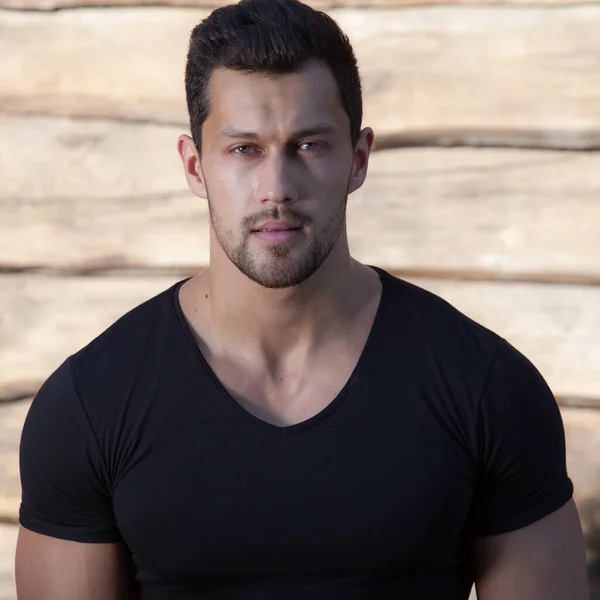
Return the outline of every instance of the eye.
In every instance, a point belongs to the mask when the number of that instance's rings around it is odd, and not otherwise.
[[[324,145],[322,142],[316,141],[307,141],[309,142],[304,142],[300,144],[300,148],[304,150],[311,151],[313,151],[321,149]]]
[[[240,145],[232,149],[234,153],[246,155],[249,154],[255,150],[254,146],[247,144],[243,144],[245,145]]]

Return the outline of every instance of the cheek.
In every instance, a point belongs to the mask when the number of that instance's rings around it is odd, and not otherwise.
[[[211,209],[216,221],[216,226],[224,233],[228,233],[229,236],[237,238],[240,234],[241,225],[243,220],[251,210],[249,207],[251,203],[248,200],[248,184],[245,190],[237,186],[226,185],[223,181],[214,192],[211,189],[210,198]]]
[[[327,160],[319,161],[313,170],[315,178],[323,187],[332,190],[346,190],[350,177],[353,166],[352,159],[345,156],[336,155]]]
[[[334,189],[340,185],[340,182],[343,178],[343,172],[347,170],[346,167],[341,165],[339,161],[329,159],[322,157],[315,156],[313,157],[307,157],[297,163],[294,179],[304,186],[310,186],[311,191],[328,190]]]
[[[345,198],[348,192],[348,187],[350,174],[346,165],[329,169],[313,180],[315,195],[321,198],[325,198],[332,206],[337,205],[339,201]]]

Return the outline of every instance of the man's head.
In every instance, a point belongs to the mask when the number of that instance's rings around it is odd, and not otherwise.
[[[338,243],[345,244],[345,212],[347,195],[362,185],[373,138],[371,130],[361,131],[362,105],[360,82],[355,56],[345,35],[330,17],[295,0],[245,0],[216,10],[192,31],[186,71],[186,90],[192,138],[183,135],[178,144],[191,191],[208,199],[213,233],[222,251],[244,274],[265,287],[278,288],[296,285],[313,275]]]

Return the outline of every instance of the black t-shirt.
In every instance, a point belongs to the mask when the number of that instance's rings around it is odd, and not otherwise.
[[[180,283],[130,312],[66,362],[46,382],[33,403],[24,427],[21,447],[22,501],[19,520],[24,527],[48,536],[90,543],[123,541],[133,554],[144,600],[239,599],[338,599],[467,600],[472,581],[466,549],[471,536],[497,534],[522,528],[562,507],[572,496],[572,484],[566,473],[564,433],[558,406],[540,374],[525,357],[492,332],[470,320],[440,298],[378,269],[383,285],[382,298],[370,336],[353,374],[337,397],[319,414],[297,425],[278,427],[251,415],[232,398],[204,360],[177,302]]]

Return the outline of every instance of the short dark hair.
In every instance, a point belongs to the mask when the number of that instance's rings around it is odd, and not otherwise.
[[[253,72],[278,75],[300,71],[311,59],[321,60],[331,71],[337,84],[342,104],[349,118],[352,144],[357,145],[362,121],[362,98],[361,85],[356,58],[348,38],[333,19],[324,12],[318,11],[297,0],[242,0],[238,3],[218,8],[192,30],[185,73],[186,97],[192,135],[197,151],[201,153],[201,128],[209,113],[208,87],[213,69],[220,67],[246,72]]]

